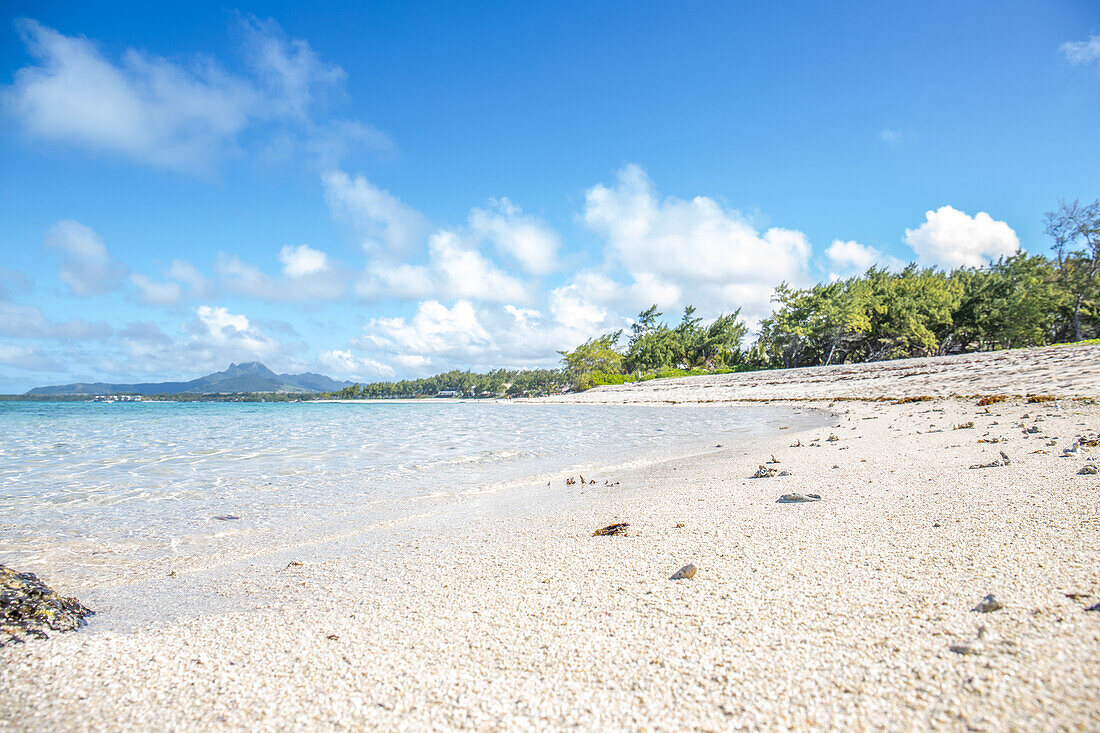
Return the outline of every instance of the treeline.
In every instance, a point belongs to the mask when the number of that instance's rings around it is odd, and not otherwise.
[[[777,308],[763,322],[754,343],[742,350],[746,328],[734,311],[704,327],[689,306],[675,328],[660,323],[656,306],[640,313],[625,344],[620,331],[592,339],[571,352],[561,352],[567,373],[576,388],[708,371],[784,368],[858,362],[1065,343],[1100,337],[1100,201],[1084,206],[1074,202],[1046,215],[1046,230],[1053,240],[1054,258],[1020,252],[983,268],[959,268],[948,272],[911,265],[897,274],[873,267],[862,275],[800,290],[782,283],[772,296]]]
[[[561,369],[513,370],[499,369],[485,373],[477,373],[457,370],[420,379],[353,385],[324,396],[339,399],[373,399],[432,397],[442,394],[450,396],[475,397],[508,397],[548,395],[559,390],[570,381]]]

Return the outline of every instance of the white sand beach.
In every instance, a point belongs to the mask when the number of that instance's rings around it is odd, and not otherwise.
[[[664,381],[605,388],[555,399],[608,403],[772,401],[829,412],[828,427],[627,471],[594,474],[556,505],[527,494],[486,518],[473,512],[429,533],[410,523],[400,555],[377,557],[351,537],[333,554],[303,561],[285,553],[251,561],[237,581],[265,599],[265,609],[180,619],[127,633],[82,631],[0,650],[0,727],[7,730],[386,729],[787,730],[1100,730],[1100,611],[1085,610],[1100,602],[1100,475],[1078,474],[1087,464],[1100,464],[1100,447],[1071,447],[1100,433],[1100,404],[1076,398],[1100,398],[1100,346],[1080,346]],[[627,536],[593,537],[592,531],[613,522],[629,522]],[[787,476],[748,478],[772,457]],[[992,593],[1004,607],[986,614],[972,609]],[[821,495],[820,502],[776,503],[790,493]],[[699,569],[688,581],[668,578],[688,562]],[[984,408],[975,395],[1012,395]],[[897,403],[895,399],[928,395],[935,399]],[[1025,394],[1060,398],[1028,403]]]

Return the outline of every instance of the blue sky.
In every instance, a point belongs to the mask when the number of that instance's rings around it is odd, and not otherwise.
[[[1041,216],[1060,199],[1100,197],[1100,3],[1085,2],[895,3],[430,3],[295,4],[5,3],[0,34],[0,393],[63,381],[189,378],[238,361],[259,359],[280,371],[312,370],[363,380],[421,375],[446,369],[553,365],[558,350],[622,325],[653,301],[673,316],[690,302],[708,317],[739,307],[752,325],[768,313],[771,290],[781,281],[804,284],[859,272],[871,264],[977,265],[1020,248],[1046,252]]]

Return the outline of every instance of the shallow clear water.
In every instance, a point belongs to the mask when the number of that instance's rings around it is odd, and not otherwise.
[[[765,407],[540,405],[486,402],[419,401],[412,403],[166,403],[0,402],[0,562],[91,584],[155,574],[175,564],[309,541],[319,536],[375,526],[423,511],[435,511],[479,493],[557,479],[583,467],[618,465],[727,444],[813,418],[783,409]]]

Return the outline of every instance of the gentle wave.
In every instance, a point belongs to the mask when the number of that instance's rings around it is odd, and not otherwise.
[[[161,571],[175,563],[262,545],[277,546],[399,519],[427,504],[436,507],[516,486],[542,484],[564,472],[597,466],[622,468],[675,453],[681,454],[739,440],[811,417],[766,407],[536,405],[427,401],[408,403],[337,404],[333,403],[0,403],[0,562],[66,576],[78,583],[103,583]]]

